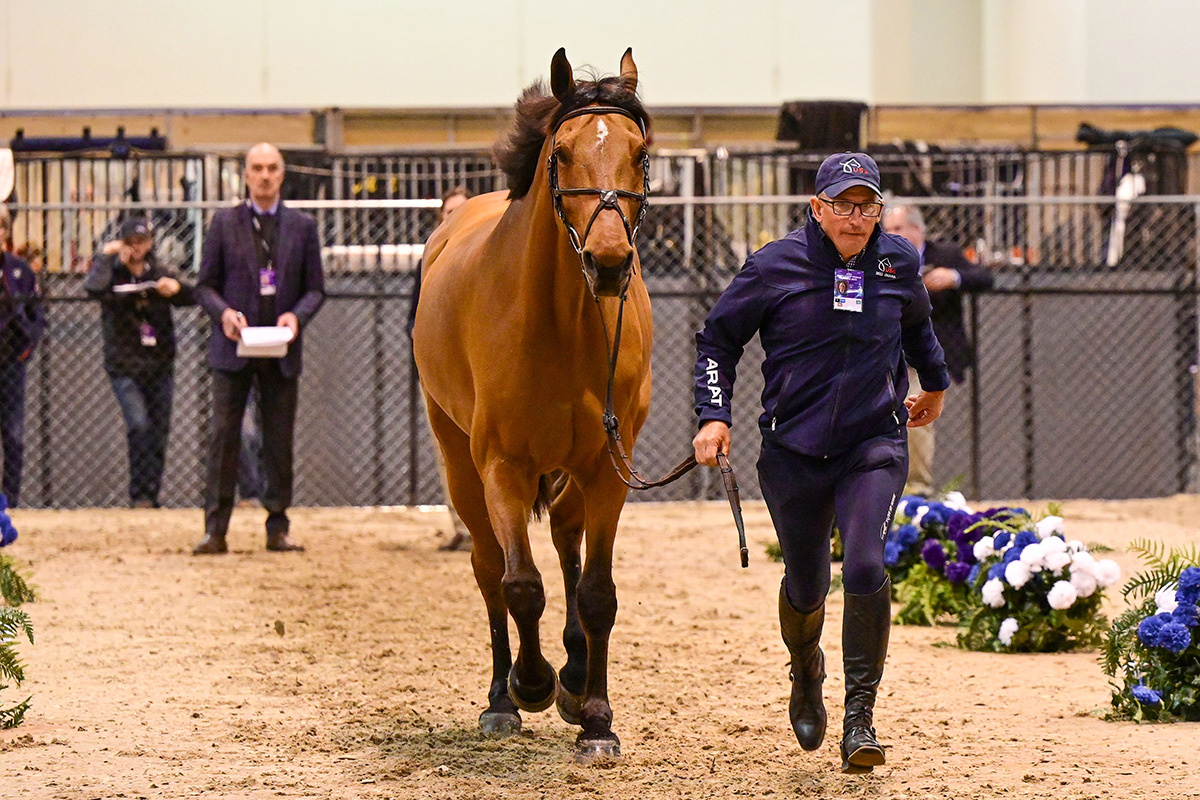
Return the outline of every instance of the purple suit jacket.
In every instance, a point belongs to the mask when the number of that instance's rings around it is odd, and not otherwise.
[[[220,211],[215,216],[205,237],[195,299],[208,313],[214,324],[210,339],[209,364],[214,369],[236,371],[246,367],[250,360],[236,356],[236,343],[223,335],[221,317],[227,307],[242,312],[251,326],[275,324],[276,320],[259,319],[259,262],[248,203]],[[280,203],[277,212],[277,243],[275,256],[276,282],[275,306],[277,316],[290,311],[300,320],[301,334],[289,347],[288,353],[281,361],[281,371],[285,377],[294,378],[301,373],[303,330],[324,302],[324,285],[320,244],[315,221],[309,216]]]

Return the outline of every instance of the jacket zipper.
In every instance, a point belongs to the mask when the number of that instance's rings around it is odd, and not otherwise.
[[[786,375],[783,384],[777,397],[772,411],[771,424],[770,430],[775,431],[776,429],[777,419],[776,415],[780,404],[784,398],[793,376],[795,372],[789,371]]]

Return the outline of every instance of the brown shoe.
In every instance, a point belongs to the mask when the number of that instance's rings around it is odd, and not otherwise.
[[[473,544],[472,538],[469,533],[456,532],[450,541],[438,547],[439,551],[454,551],[471,552]]]
[[[193,549],[193,555],[224,554],[228,552],[227,544],[224,536],[220,536],[212,534],[206,534],[204,538]]]
[[[287,532],[282,532],[278,533],[268,533],[266,550],[278,552],[305,552],[304,546],[291,540]]]

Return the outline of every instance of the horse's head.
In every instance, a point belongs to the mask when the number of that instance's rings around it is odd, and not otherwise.
[[[636,252],[635,236],[646,211],[649,161],[643,117],[631,109],[602,99],[581,106],[573,73],[563,48],[554,55],[551,67],[551,91],[564,110],[552,126],[548,173],[555,206],[573,247],[578,252],[589,283],[597,296],[622,296],[631,278]],[[629,97],[635,99],[637,72],[630,47],[622,57],[619,81]]]

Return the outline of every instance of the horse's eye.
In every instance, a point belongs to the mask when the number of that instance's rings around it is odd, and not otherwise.
[[[569,163],[569,158],[564,150],[559,149],[554,151],[554,157],[560,165],[565,165]]]

